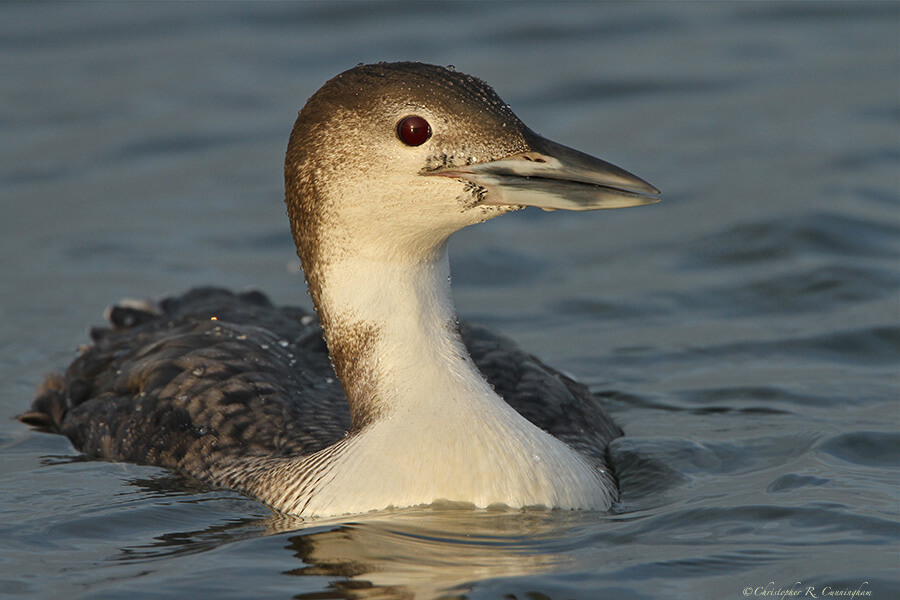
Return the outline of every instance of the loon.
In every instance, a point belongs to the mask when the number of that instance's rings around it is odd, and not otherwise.
[[[279,512],[302,517],[327,517],[447,501],[477,507],[493,506],[609,510],[619,491],[606,458],[607,444],[623,433],[587,388],[522,351],[510,341],[483,328],[458,322],[450,292],[447,240],[457,230],[527,206],[578,211],[644,205],[658,201],[659,190],[625,170],[542,137],[528,128],[484,81],[449,68],[404,61],[355,66],[325,83],[300,111],[289,139],[284,169],[287,213],[316,315],[291,307],[276,307],[261,292],[234,293],[218,288],[200,288],[156,302],[124,303],[106,310],[110,326],[91,330],[92,341],[63,373],[48,376],[21,422],[66,436],[85,457],[166,467],[255,498]]]

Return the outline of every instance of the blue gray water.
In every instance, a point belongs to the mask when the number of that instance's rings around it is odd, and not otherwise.
[[[12,598],[497,598],[536,599],[772,597],[778,591],[868,591],[874,599],[900,598],[900,29],[898,3],[584,3],[215,4],[5,3],[0,6],[0,577],[0,596]],[[280,303],[308,304],[282,207],[282,155],[296,111],[322,81],[359,62],[411,59],[446,64],[485,78],[532,128],[553,139],[606,158],[660,186],[665,202],[646,208],[585,214],[521,212],[460,233],[452,245],[455,294],[461,316],[502,330],[549,363],[574,373],[603,397],[627,434],[610,449],[622,483],[622,502],[612,514],[409,510],[311,525],[275,519],[267,508],[233,493],[211,490],[161,469],[80,460],[65,438],[32,432],[15,421],[45,373],[65,366],[107,304],[124,297],[154,297],[209,283],[264,290]]]

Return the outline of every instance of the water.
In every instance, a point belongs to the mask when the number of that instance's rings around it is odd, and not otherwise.
[[[777,590],[868,590],[873,598],[900,598],[900,471],[900,294],[900,7],[897,3],[453,4],[5,4],[0,7],[0,382],[0,595],[12,598],[346,598],[445,597],[535,599],[772,597]],[[42,374],[65,366],[104,306],[124,296],[152,297],[206,283],[263,289],[278,301],[307,304],[283,213],[281,164],[287,133],[300,105],[325,79],[359,62],[405,59],[449,64],[487,79],[530,126],[544,135],[618,163],[661,187],[666,201],[654,207],[586,214],[521,212],[460,233],[452,247],[455,293],[461,315],[501,330],[553,365],[574,373],[604,398],[627,435],[610,448],[623,491],[621,506],[612,514],[539,512],[507,513],[421,509],[308,525],[275,519],[267,508],[233,493],[210,490],[158,468],[81,461],[64,438],[31,432],[11,418],[26,408]]]

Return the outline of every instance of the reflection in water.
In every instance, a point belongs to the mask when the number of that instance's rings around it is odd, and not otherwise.
[[[511,511],[496,512],[447,507],[443,508],[422,508],[368,515],[337,526],[318,526],[312,531],[290,537],[290,548],[307,566],[290,571],[290,575],[342,577],[347,580],[332,584],[337,598],[347,597],[358,598],[405,597],[431,598],[466,593],[474,582],[497,578],[535,574],[559,568],[569,559],[555,547],[570,528],[590,513],[573,513],[558,511],[515,512]],[[272,520],[273,528],[290,524],[282,520]]]
[[[140,562],[207,552],[226,544],[267,536],[283,536],[288,550],[302,562],[282,574],[303,577],[324,577],[330,580],[327,591],[293,596],[297,598],[452,598],[465,594],[478,582],[499,578],[565,571],[567,564],[577,569],[571,546],[582,543],[584,532],[610,516],[604,513],[540,510],[480,510],[464,504],[448,504],[377,512],[341,518],[309,520],[278,514],[263,518],[242,518],[208,523],[204,530],[180,531],[157,534],[152,544],[121,549],[115,561]],[[180,505],[223,501],[222,492],[199,486],[178,474],[162,473],[157,477],[134,479],[130,482],[148,492],[169,498],[181,494]],[[235,495],[235,502],[256,504]],[[227,502],[232,494],[225,491]]]

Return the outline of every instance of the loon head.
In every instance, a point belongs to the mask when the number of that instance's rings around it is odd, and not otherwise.
[[[484,81],[449,68],[412,62],[359,65],[331,79],[310,98],[299,114],[290,137],[285,164],[286,200],[299,256],[312,289],[320,263],[344,255],[364,256],[380,261],[426,260],[442,248],[451,234],[464,227],[525,206],[547,209],[587,210],[633,206],[657,202],[659,191],[647,182],[607,162],[549,140],[530,130]]]

